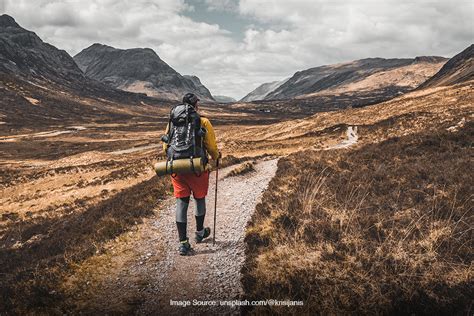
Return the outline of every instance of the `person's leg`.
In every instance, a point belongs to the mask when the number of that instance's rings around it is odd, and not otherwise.
[[[206,213],[206,203],[205,198],[201,198],[199,199],[195,199],[196,203],[196,211],[195,215],[196,223],[196,230],[198,231],[202,231],[204,227],[203,227],[205,215]]]
[[[180,241],[184,241],[187,240],[187,212],[190,200],[190,197],[188,196],[189,197],[177,198],[176,209],[176,222],[178,231],[179,239]]]
[[[204,227],[204,222],[206,211],[206,204],[205,197],[201,198],[195,198],[196,202],[196,210],[195,214],[196,222],[196,226],[195,241],[199,243],[200,242],[209,236],[211,231],[209,227]]]

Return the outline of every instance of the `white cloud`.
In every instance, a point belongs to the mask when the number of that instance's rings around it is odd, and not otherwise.
[[[0,0],[0,13],[5,12],[13,16],[20,25],[37,33],[43,40],[68,51],[72,55],[95,42],[99,42],[120,48],[149,47],[155,50],[161,58],[182,74],[196,74],[214,94],[225,95],[240,98],[261,83],[283,79],[300,70],[324,64],[333,63],[368,57],[412,57],[420,55],[435,55],[452,56],[472,43],[474,27],[471,17],[474,13],[474,3],[470,0],[436,1],[356,0],[295,0],[291,1],[263,0],[198,0],[186,2],[182,0],[72,0],[60,1],[34,0]],[[244,33],[239,40],[225,30],[225,26],[195,21],[184,15],[203,3],[209,11],[217,12],[226,11],[254,21],[254,25],[243,25]]]
[[[212,11],[226,11],[233,12],[238,10],[238,4],[239,4],[238,0],[205,0],[205,4],[207,5],[207,10]]]
[[[371,56],[372,54],[388,56],[412,56],[418,54],[451,54],[466,46],[466,40],[473,35],[473,23],[471,18],[474,11],[474,2],[465,0],[445,2],[441,1],[406,1],[396,0],[374,1],[361,0],[333,1],[309,1],[297,0],[293,1],[261,0],[241,0],[239,9],[242,14],[251,16],[268,23],[285,24],[294,36],[291,42],[301,49],[317,53],[319,47],[332,48],[332,52],[339,56],[341,50],[352,52],[341,54],[356,57]]]

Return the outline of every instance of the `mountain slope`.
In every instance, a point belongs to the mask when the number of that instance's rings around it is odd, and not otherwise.
[[[228,96],[218,95],[214,95],[213,98],[217,101],[215,102],[224,103],[232,103],[237,101],[233,98]]]
[[[158,106],[158,101],[144,96],[115,89],[109,86],[85,76],[73,59],[68,53],[42,41],[35,33],[27,30],[18,25],[12,17],[7,15],[0,15],[0,133],[17,134],[24,128],[29,134],[32,130],[43,129],[47,126],[53,126],[70,124],[89,123],[96,121],[128,121],[132,118],[147,116],[162,110]]]
[[[16,23],[14,19],[7,15],[0,15],[0,74],[12,75],[18,78],[54,82],[64,86],[73,87],[87,83],[88,81],[83,74],[74,61],[64,50],[60,50],[51,45],[44,42],[33,32],[24,29]]]
[[[267,83],[265,83],[259,86],[248,94],[243,98],[239,101],[244,102],[250,102],[252,101],[263,100],[267,95],[275,90],[287,81],[288,79],[281,81],[275,81]]]
[[[460,53],[453,57],[441,68],[439,72],[425,82],[421,84],[419,88],[424,88],[440,86],[444,86],[451,85],[467,81],[474,79],[474,44],[471,44],[470,46]]]
[[[208,89],[203,85],[198,77],[193,75],[183,75],[183,77],[192,83],[196,88],[195,93],[201,96],[203,96],[208,100],[214,101],[215,100]]]
[[[414,59],[398,59],[368,58],[340,64],[322,66],[309,69],[295,73],[290,79],[276,89],[265,96],[265,100],[287,99],[299,97],[310,97],[317,93],[339,89],[337,92],[345,93],[355,91],[386,90],[390,96],[395,96],[400,92],[405,92],[414,88],[438,71],[447,59],[440,57],[418,57]],[[380,85],[379,75],[384,76],[384,84]],[[413,77],[407,81],[407,76]],[[402,84],[399,83],[404,80]]]
[[[118,49],[108,46],[96,43],[74,56],[75,61],[88,77],[101,81],[115,88],[127,91],[145,93],[150,96],[154,97],[170,99],[181,99],[184,94],[188,92],[193,92],[199,95],[202,100],[213,100],[211,95],[208,90],[196,85],[194,80],[184,77],[163,61],[153,50],[148,48]]]

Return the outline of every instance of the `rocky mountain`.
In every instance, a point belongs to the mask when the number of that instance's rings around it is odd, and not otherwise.
[[[254,90],[252,91],[239,101],[244,102],[249,102],[259,100],[264,100],[267,95],[275,90],[287,81],[289,79],[287,79],[280,81],[276,81],[268,83],[265,83],[259,86]]]
[[[213,101],[215,101],[214,97],[213,97],[208,89],[203,85],[198,77],[193,75],[183,75],[183,77],[192,83],[196,88],[195,93],[202,97],[206,98],[206,100]]]
[[[474,79],[474,44],[472,44],[460,53],[451,58],[435,75],[419,86],[420,89],[424,88],[440,86],[444,86],[451,85],[467,81]]]
[[[236,99],[235,99],[231,97],[219,95],[215,95],[213,96],[216,101],[216,102],[221,103],[231,103],[236,102]]]
[[[430,56],[428,57],[419,57],[412,59],[398,59],[368,58],[340,64],[322,66],[309,69],[295,73],[291,78],[274,90],[268,93],[264,99],[268,100],[287,99],[299,97],[311,97],[319,93],[343,93],[374,90],[385,90],[390,94],[394,96],[414,88],[438,71],[447,59],[442,57]]]
[[[71,57],[68,53],[42,41],[35,33],[27,30],[18,25],[12,17],[7,15],[0,15],[0,74],[10,75],[18,79],[23,79],[33,81],[42,81],[51,82],[75,89],[88,83],[89,82]]]
[[[74,59],[86,76],[102,82],[119,89],[127,91],[143,93],[153,97],[169,99],[176,99],[180,100],[185,93],[190,92],[195,92],[203,101],[213,101],[212,96],[206,88],[200,83],[199,79],[186,78],[177,72],[160,58],[152,49],[147,48],[119,49],[96,43],[74,56]]]
[[[35,33],[21,27],[10,15],[0,15],[0,133],[16,133],[23,129],[29,131],[56,125],[89,123],[95,121],[126,121],[141,116],[149,117],[150,112],[168,108],[167,103],[138,94],[118,90],[93,79],[86,77],[73,59],[68,53],[42,41]]]

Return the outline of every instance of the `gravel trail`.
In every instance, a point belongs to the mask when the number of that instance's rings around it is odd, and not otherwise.
[[[152,272],[161,274],[160,284],[157,288],[156,299],[146,300],[139,310],[139,314],[152,314],[158,311],[168,314],[188,314],[204,312],[210,309],[213,313],[226,314],[239,314],[239,309],[220,305],[221,300],[229,301],[239,299],[243,293],[240,282],[240,270],[244,262],[245,256],[244,236],[246,224],[250,218],[261,195],[276,172],[277,164],[277,159],[259,161],[255,166],[255,171],[245,175],[223,178],[232,167],[219,173],[217,213],[216,244],[212,244],[212,235],[202,243],[196,244],[193,240],[195,228],[194,212],[195,204],[192,198],[188,212],[188,235],[194,250],[189,256],[181,256],[176,252],[178,247],[174,213],[174,202],[162,211],[162,216],[153,223],[161,231],[166,231],[170,233],[163,236],[165,253],[159,271]],[[209,193],[207,199],[207,212],[205,226],[213,227],[215,176],[214,172],[210,179]],[[194,305],[192,300],[216,302],[218,306],[206,307]],[[191,301],[191,306],[183,307],[170,305],[170,300],[179,301]]]

